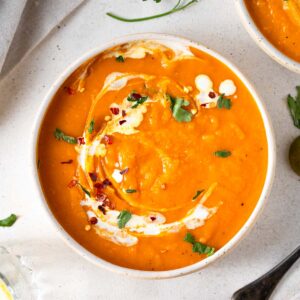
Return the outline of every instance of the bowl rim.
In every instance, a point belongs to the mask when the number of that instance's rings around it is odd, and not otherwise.
[[[200,44],[182,37],[167,34],[149,33],[142,33],[138,34],[126,35],[101,44],[101,46],[95,48],[82,55],[74,62],[67,67],[58,77],[52,85],[42,102],[34,122],[33,132],[31,144],[31,159],[32,173],[42,206],[44,210],[49,217],[64,241],[81,256],[96,265],[117,273],[137,278],[150,279],[161,279],[178,277],[184,275],[200,270],[223,256],[235,247],[252,227],[263,208],[270,192],[275,172],[276,153],[275,140],[270,118],[263,103],[258,96],[255,90],[242,73],[231,63],[219,54]],[[215,254],[196,263],[188,266],[176,269],[164,271],[151,271],[137,270],[119,266],[111,263],[95,255],[82,246],[69,235],[54,216],[45,198],[39,179],[37,164],[37,145],[39,136],[40,128],[46,112],[51,101],[58,89],[72,72],[85,61],[105,50],[119,44],[135,41],[136,40],[141,40],[170,41],[192,46],[205,52],[217,59],[233,71],[240,79],[252,95],[259,109],[265,128],[268,144],[268,164],[265,181],[261,194],[254,209],[248,219],[236,234],[220,249]]]
[[[245,3],[245,0],[235,0],[236,8],[241,20],[244,27],[251,37],[260,48],[269,56],[274,60],[286,68],[293,72],[300,73],[300,63],[293,59],[289,57],[276,48],[262,33],[255,23],[248,10]]]

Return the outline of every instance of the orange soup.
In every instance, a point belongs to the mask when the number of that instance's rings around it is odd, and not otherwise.
[[[282,52],[289,57],[300,63],[300,0],[245,0],[245,2],[251,15],[257,26],[270,42]]]
[[[94,254],[112,263],[129,268],[143,270],[169,270],[191,265],[215,253],[237,233],[247,220],[257,203],[265,181],[268,159],[267,139],[263,121],[256,103],[248,90],[238,77],[226,66],[215,58],[195,48],[181,45],[146,40],[119,45],[102,53],[85,63],[69,76],[57,92],[48,108],[41,126],[38,141],[38,167],[41,184],[47,201],[54,215],[67,232],[80,244]]]

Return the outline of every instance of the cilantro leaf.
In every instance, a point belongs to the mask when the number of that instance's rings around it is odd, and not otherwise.
[[[195,200],[203,191],[204,193],[204,189],[200,190],[198,190],[192,199]]]
[[[117,218],[118,220],[118,226],[120,229],[124,228],[128,221],[131,219],[132,215],[131,213],[125,210],[122,210],[118,216]]]
[[[224,98],[225,94],[221,94],[218,99],[217,102],[217,107],[220,109],[224,108],[228,110],[231,109],[232,104],[230,99]]]
[[[95,123],[94,119],[92,119],[89,125],[88,131],[90,135],[91,133],[92,135],[92,133],[94,130]]]
[[[196,242],[194,236],[190,233],[189,232],[185,234],[184,240],[185,241],[192,244],[192,251],[200,254],[204,254],[207,256],[212,256],[210,255],[214,254],[215,248],[212,247],[204,244],[200,242]]]
[[[60,129],[56,128],[55,132],[54,130],[54,135],[57,140],[62,140],[70,144],[77,144],[77,138],[70,136],[64,134],[66,133],[63,133]]]
[[[231,157],[231,152],[226,150],[221,150],[214,152],[214,155],[218,157],[225,158],[229,157],[230,155]]]
[[[172,114],[175,120],[179,122],[190,122],[192,119],[192,113],[182,108],[183,107],[187,106],[190,104],[189,101],[183,99],[178,97],[173,97],[169,95],[168,94],[168,99],[171,103],[170,107],[172,111]]]
[[[116,57],[116,61],[119,62],[123,62],[121,63],[125,62],[125,60],[123,56],[122,55],[118,55],[120,56]]]
[[[295,126],[300,129],[300,86],[297,86],[296,88],[297,92],[297,96],[295,97],[290,96],[289,94],[287,100],[289,109]]]
[[[11,214],[10,216],[4,219],[0,220],[0,227],[10,227],[16,222],[17,218],[18,217],[14,214]]]

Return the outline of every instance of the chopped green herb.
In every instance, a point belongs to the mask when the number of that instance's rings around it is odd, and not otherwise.
[[[193,4],[197,2],[199,0],[192,0],[186,3],[181,5],[182,0],[178,0],[178,1],[174,7],[168,11],[163,13],[150,16],[147,17],[135,18],[132,19],[119,16],[118,16],[113,13],[107,13],[105,14],[117,20],[125,22],[136,22],[145,21],[162,17],[175,13],[184,9]],[[159,0],[153,0],[158,3],[162,1]]]
[[[4,219],[0,220],[0,227],[9,227],[13,225],[16,221],[17,220],[17,216],[15,214],[11,214],[10,216]]]
[[[288,95],[287,102],[288,100],[288,106],[290,110],[291,115],[295,126],[300,129],[300,86],[297,86],[296,88],[297,92],[297,96],[293,98],[291,95]]]
[[[84,193],[90,197],[91,195],[89,191],[79,183],[78,184],[81,188]]]
[[[117,218],[118,220],[118,226],[120,229],[125,227],[125,226],[130,219],[131,219],[132,215],[131,213],[125,210],[122,210],[118,216]]]
[[[73,144],[77,144],[77,138],[69,136],[64,134],[60,129],[56,128],[55,132],[54,130],[54,135],[57,140],[62,140],[68,143]]]
[[[190,233],[188,232],[184,238],[184,242],[185,241],[192,244],[192,251],[200,254],[204,254],[208,256],[211,256],[213,253],[214,255],[215,248],[211,247],[200,242],[196,242],[194,236]]]
[[[116,57],[116,61],[119,62],[124,62],[125,60],[123,56],[122,55],[118,55],[120,56]]]
[[[89,125],[88,131],[90,135],[91,133],[92,135],[92,133],[94,130],[95,123],[94,119],[92,119]]]
[[[127,97],[127,101],[131,102],[135,102],[136,103],[132,105],[131,108],[135,108],[142,104],[146,101],[147,101],[148,97],[149,96],[142,96],[134,91],[132,91],[130,95]]]
[[[138,191],[134,189],[126,189],[125,192],[128,193],[135,193]]]
[[[218,157],[225,158],[229,157],[230,155],[231,157],[231,152],[226,150],[222,150],[214,152],[214,155]]]
[[[181,122],[190,122],[192,119],[192,113],[182,108],[183,107],[187,106],[190,104],[189,101],[185,100],[181,98],[176,97],[176,98],[169,95],[168,94],[168,99],[171,103],[170,107],[172,111],[172,114],[176,121]]]
[[[191,233],[187,232],[184,238],[184,242],[185,241],[189,243],[194,244],[195,242],[195,241],[194,237]]]
[[[203,192],[205,191],[203,190],[198,190],[195,195],[192,199],[194,200]]]
[[[232,104],[230,99],[224,98],[225,95],[223,94],[221,94],[218,99],[217,102],[217,107],[220,109],[224,108],[229,110],[230,109],[231,109]]]

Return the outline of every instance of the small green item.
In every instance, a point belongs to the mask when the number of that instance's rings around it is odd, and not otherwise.
[[[17,218],[18,217],[14,214],[11,214],[10,216],[4,219],[0,220],[0,227],[10,227],[16,222]]]
[[[206,255],[207,257],[213,255],[215,251],[215,248],[211,247],[200,242],[196,242],[195,238],[194,237],[191,233],[187,232],[184,238],[184,242],[185,241],[191,244],[192,244],[192,251],[197,253]]]
[[[54,132],[54,135],[57,140],[62,140],[70,144],[77,144],[77,138],[70,136],[66,135],[63,131],[57,128],[56,129]]]
[[[131,219],[132,215],[131,213],[126,210],[122,210],[118,216],[117,218],[118,220],[118,226],[120,229],[124,228],[128,221]]]

